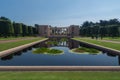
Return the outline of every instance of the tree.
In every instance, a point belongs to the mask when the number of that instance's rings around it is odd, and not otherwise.
[[[5,37],[6,38],[9,36],[11,36],[9,35],[13,33],[13,28],[11,27],[13,27],[11,23],[9,21],[1,20],[0,23],[0,28],[1,30],[0,31],[1,35]]]
[[[5,17],[0,17],[0,28],[1,26],[0,31],[1,35],[5,35],[3,36],[5,37],[13,35],[14,31],[13,26],[11,20]]]
[[[25,35],[26,37],[28,33],[28,29],[27,25],[23,24],[22,25],[22,34],[23,38]]]
[[[92,36],[92,38],[96,37],[96,39],[99,35],[101,38],[102,40],[102,38],[107,36],[108,37],[119,37],[120,35],[120,21],[119,20],[115,18],[116,19],[104,20],[100,20],[99,22],[93,23],[94,22],[85,21],[82,25],[80,29],[80,35],[83,36]]]
[[[110,25],[109,28],[109,32],[110,36],[114,38],[114,37],[118,37],[119,35],[119,26],[117,25]]]
[[[35,27],[31,27],[33,28],[33,33],[34,35],[38,34],[37,29]]]
[[[28,26],[28,34],[29,36],[33,35],[33,30],[32,26]]]
[[[14,29],[14,33],[15,37],[17,37],[21,35],[22,33],[22,24],[20,23],[14,23],[16,22],[13,23]]]
[[[102,26],[101,28],[100,26],[99,33],[102,40],[104,38],[102,37],[106,37],[104,36],[108,33],[107,32],[106,28]]]
[[[109,21],[109,25],[118,25],[119,24],[119,20],[115,18],[116,19],[110,19]]]
[[[2,17],[1,15],[0,20],[8,21],[11,22],[11,20],[10,19],[3,16]]]
[[[30,36],[34,34],[37,34],[37,31],[35,27],[24,25],[26,24],[21,23],[17,23],[13,22],[13,24],[10,19],[2,16],[1,18],[0,16],[0,34],[1,38],[3,35],[4,37],[13,36],[14,34],[15,37],[23,35],[21,36],[25,37],[23,36],[28,36],[29,35]]]

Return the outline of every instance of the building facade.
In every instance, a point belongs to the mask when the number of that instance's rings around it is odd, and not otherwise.
[[[75,36],[79,36],[79,32],[80,30],[78,25],[70,25],[69,27],[69,31],[70,35],[74,37]]]
[[[79,36],[79,26],[77,25],[72,25],[68,27],[52,27],[49,25],[41,25],[35,24],[35,28],[36,27],[38,31],[38,35],[41,36],[47,37],[54,36],[62,36],[60,37],[64,36],[62,37],[69,36],[74,37],[75,36]]]
[[[39,36],[43,36],[46,37],[50,36],[50,27],[52,26],[48,25],[41,25],[35,24],[35,26],[37,30]]]

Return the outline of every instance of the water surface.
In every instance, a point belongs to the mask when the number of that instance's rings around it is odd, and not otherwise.
[[[102,53],[97,55],[85,54],[76,54],[72,52],[70,52],[70,49],[77,48],[81,46],[80,43],[72,40],[69,40],[62,42],[58,40],[56,41],[59,42],[58,45],[45,44],[47,43],[45,42],[43,42],[39,44],[32,48],[30,48],[20,52],[7,56],[0,59],[0,66],[119,66],[120,62],[120,55],[110,54],[106,52],[107,53]],[[33,55],[32,50],[36,48],[34,47],[38,48],[43,47],[47,47],[52,48],[59,49],[64,51],[64,54],[60,55],[55,55],[39,54],[34,54]]]

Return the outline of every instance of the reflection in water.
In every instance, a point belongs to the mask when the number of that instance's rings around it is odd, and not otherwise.
[[[107,53],[106,54],[111,57],[114,57],[119,56],[117,54]]]
[[[32,50],[32,47],[29,47],[28,50]]]
[[[20,52],[14,53],[14,56],[18,56],[22,55],[22,54],[21,50]]]
[[[1,60],[6,61],[7,60],[11,60],[13,58],[13,54],[6,56],[1,58]]]
[[[33,47],[36,48],[43,47],[47,47],[47,48],[56,46],[63,47],[69,47],[67,48],[71,49],[79,47],[79,43],[80,42],[69,39],[63,39],[65,40],[57,39],[49,39],[47,42],[50,41],[54,41],[54,43],[57,42],[57,44],[48,44],[47,45],[46,41],[44,41],[38,44],[39,45],[34,45]],[[5,60],[3,61],[7,60],[11,60],[13,57],[14,56],[21,56],[23,51],[24,53],[28,51],[28,50],[32,50],[32,47],[30,47],[26,49],[25,49],[22,51],[9,55],[1,58],[1,60]]]
[[[120,54],[118,57],[118,62],[120,66]]]
[[[17,52],[13,54],[11,54],[1,58],[2,61],[10,60],[14,58],[14,56],[21,56],[22,55],[22,51],[18,51],[20,52]],[[27,52],[29,50],[25,49],[24,48],[23,52]]]
[[[65,41],[61,41],[60,39],[59,40],[58,39],[53,42],[53,40],[50,39],[47,42],[43,42],[39,44],[39,46],[38,47],[54,47],[54,46],[59,46],[59,47],[68,47],[69,49],[78,48],[79,47],[79,42],[78,41],[74,41],[74,40],[69,39]],[[50,41],[53,42],[53,44],[47,44],[47,43],[49,41],[50,42]],[[57,42],[57,45],[55,44],[54,43],[56,43]],[[55,42],[55,41],[57,41]]]
[[[24,49],[23,52],[27,52],[28,50],[29,49]]]
[[[70,40],[69,43],[69,49],[78,48],[79,46],[79,42],[78,41]]]
[[[13,59],[14,56],[21,56],[22,54],[22,52],[16,52],[18,53],[11,54],[7,56],[1,58],[1,60],[3,60],[4,61]]]
[[[21,63],[25,63],[23,62],[29,63],[29,60],[31,64],[34,64],[35,63],[34,61],[36,58],[38,62],[39,59],[39,61],[43,61],[41,60],[45,58],[43,57],[47,57],[44,61],[43,63],[47,62],[48,60],[48,64],[53,64],[49,62],[49,60],[57,61],[58,58],[62,58],[62,61],[64,58],[64,61],[60,63],[62,64],[62,63],[66,62],[66,64],[68,64],[72,62],[73,61],[73,65],[75,63],[75,61],[77,65],[78,64],[82,64],[82,62],[88,65],[90,62],[91,60],[91,63],[100,65],[99,64],[100,60],[101,62],[100,64],[107,63],[103,61],[106,60],[108,60],[108,64],[110,60],[111,63],[109,64],[113,64],[111,61],[112,57],[115,59],[116,58],[120,66],[120,55],[112,54],[105,52],[103,51],[102,53],[104,54],[92,56],[93,55],[84,55],[70,54],[68,50],[67,52],[67,50],[75,48],[77,48],[82,45],[82,46],[86,47],[90,47],[86,45],[84,45],[82,44],[77,41],[76,41],[69,39],[61,39],[63,40],[59,39],[49,39],[48,41],[54,42],[56,44],[47,44],[47,41],[45,41],[33,46],[33,48],[45,47],[49,48],[50,47],[57,47],[59,50],[59,47],[64,47],[60,49],[62,49],[65,50],[66,54],[54,57],[54,56],[41,55],[37,55],[31,54],[32,47],[27,48],[29,49],[24,49],[24,50],[10,55],[5,57],[3,57],[2,56],[1,61],[6,61],[6,60],[10,61],[12,59],[16,56],[22,56],[21,61]],[[23,54],[27,55],[27,57],[25,57],[21,54]],[[102,60],[103,57],[106,56],[107,54],[107,57],[106,57]],[[26,52],[29,50],[30,50],[30,52]],[[94,63],[93,62],[95,61],[97,63]],[[30,53],[28,54],[26,54],[24,53]],[[28,57],[30,55],[29,59]],[[25,58],[25,62],[24,59],[24,57]],[[88,62],[86,61],[87,59],[88,61]],[[59,60],[58,61],[60,64]],[[71,61],[69,60],[73,60],[72,61]],[[109,60],[108,58],[109,56]],[[76,57],[76,61],[75,60]],[[33,63],[32,62],[33,59]],[[67,49],[68,48],[70,49]],[[61,62],[61,59],[60,60]],[[41,63],[42,65],[42,62]]]

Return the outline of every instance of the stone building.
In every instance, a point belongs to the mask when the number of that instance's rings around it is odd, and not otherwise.
[[[79,25],[70,25],[69,30],[70,35],[74,37],[75,36],[79,36],[79,32],[80,28],[79,30]]]
[[[43,36],[46,37],[50,36],[50,27],[52,26],[48,25],[41,25],[35,24],[36,29],[37,27],[38,34],[39,36]]]
[[[77,25],[72,25],[68,27],[52,27],[49,25],[41,25],[35,24],[35,28],[36,27],[38,31],[38,35],[41,36],[47,37],[54,36],[62,36],[60,37],[64,36],[62,37],[69,36],[74,37],[75,36],[79,36],[79,26]]]

